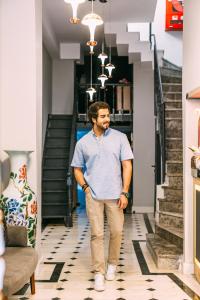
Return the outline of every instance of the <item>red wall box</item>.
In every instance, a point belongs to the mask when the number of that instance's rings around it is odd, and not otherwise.
[[[179,31],[183,30],[183,14],[184,0],[166,0],[166,21],[165,30],[168,31]]]

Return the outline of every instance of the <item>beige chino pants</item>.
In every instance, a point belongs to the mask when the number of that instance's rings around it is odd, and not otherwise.
[[[86,209],[91,228],[91,248],[92,262],[95,273],[100,273],[105,274],[105,269],[104,246],[104,208],[106,213],[106,214],[110,232],[109,248],[108,259],[109,264],[117,265],[119,259],[122,235],[123,226],[124,220],[124,216],[123,209],[119,208],[116,200],[94,200],[89,192],[86,196]]]

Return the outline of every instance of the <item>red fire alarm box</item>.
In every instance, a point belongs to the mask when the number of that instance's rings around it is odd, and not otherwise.
[[[166,23],[165,30],[168,31],[179,31],[183,30],[183,16],[184,0],[166,0]]]

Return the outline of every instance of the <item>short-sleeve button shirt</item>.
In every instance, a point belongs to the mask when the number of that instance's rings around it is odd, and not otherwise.
[[[76,167],[85,168],[84,177],[90,188],[91,193],[93,198],[97,200],[108,200],[119,199],[122,189],[122,185],[121,162],[124,160],[130,160],[134,158],[129,142],[126,135],[117,130],[109,128],[104,132],[104,134],[99,137],[96,136],[93,130],[84,136],[77,142],[71,164],[72,167]]]

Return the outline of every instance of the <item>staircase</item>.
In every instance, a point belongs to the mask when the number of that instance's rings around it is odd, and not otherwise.
[[[166,166],[166,174],[165,183],[161,186],[163,197],[157,198],[157,215],[155,229],[155,234],[147,234],[147,246],[158,268],[169,269],[178,269],[180,262],[181,255],[183,252],[183,171],[182,148],[182,71],[166,61],[163,66],[161,69],[162,85],[165,102],[165,132]]]
[[[49,115],[47,126],[43,158],[42,190],[42,219],[53,218],[66,218],[67,202],[67,171],[69,164],[69,155],[70,141],[72,125],[72,115]]]

